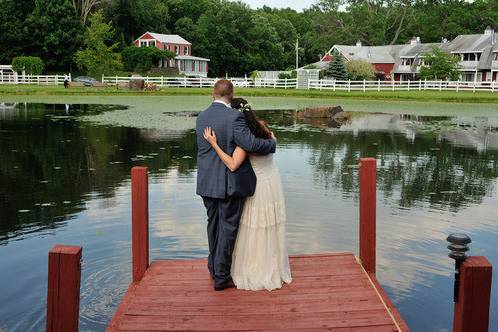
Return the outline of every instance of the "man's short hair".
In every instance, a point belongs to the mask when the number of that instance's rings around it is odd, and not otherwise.
[[[233,95],[234,89],[233,85],[231,81],[226,79],[221,79],[216,82],[214,86],[214,95],[216,95],[220,97],[228,97]]]

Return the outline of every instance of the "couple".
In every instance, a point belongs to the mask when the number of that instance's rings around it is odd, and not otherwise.
[[[198,115],[196,127],[198,154],[197,194],[202,197],[207,212],[208,220],[207,231],[209,247],[208,268],[218,291],[233,287],[248,290],[271,290],[281,288],[282,284],[292,282],[285,238],[285,205],[279,172],[273,161],[273,154],[276,148],[275,138],[264,122],[259,120],[246,101],[240,98],[233,98],[234,92],[232,83],[228,80],[220,80],[215,83],[213,95],[214,103]]]

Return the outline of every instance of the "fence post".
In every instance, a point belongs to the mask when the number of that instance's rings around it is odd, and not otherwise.
[[[363,83],[363,92],[367,91],[366,90],[366,81],[364,78]]]
[[[161,87],[164,87],[164,77],[162,74],[161,79]]]
[[[319,90],[322,91],[323,79],[320,79],[319,82]]]
[[[492,275],[492,265],[485,257],[479,256],[474,256],[466,259],[462,264],[460,268],[459,279],[459,293],[457,302],[455,304],[454,311],[453,332],[460,332],[471,331],[476,332],[484,332],[488,331],[489,325],[489,313]]]
[[[378,89],[377,89],[379,93],[380,91],[380,79],[378,79]]]
[[[188,77],[184,76],[184,84],[183,84],[185,88],[187,85],[187,78]]]
[[[351,90],[351,81],[349,78],[348,83],[348,92],[352,91]]]
[[[3,71],[0,71],[0,84],[3,84]]]
[[[440,80],[439,85],[439,91],[442,91],[442,80]]]
[[[284,89],[287,89],[287,78],[285,78],[285,84]]]
[[[102,74],[102,83],[104,83],[105,79],[104,74]]]
[[[78,331],[80,292],[81,270],[82,247],[78,246],[56,245],[50,250],[48,257],[48,279],[47,296],[46,319],[46,332],[54,332]]]
[[[408,80],[407,91],[410,91],[410,80]]]
[[[418,86],[419,84],[419,90],[420,92],[422,88],[421,85],[421,81],[419,78],[418,84],[419,82]]]
[[[359,173],[360,181],[360,218],[359,237],[360,241],[359,248],[360,260],[364,268],[368,273],[375,274],[376,272],[376,158],[360,158],[360,165]]]
[[[456,92],[459,92],[459,80],[457,80],[456,85]]]
[[[491,81],[491,87],[492,93],[494,93],[495,81]]]
[[[394,79],[392,79],[392,91],[396,90],[395,89]]]
[[[137,282],[141,280],[149,265],[149,250],[148,217],[148,178],[147,167],[136,166],[132,168],[131,172],[132,188],[132,272],[133,282]]]
[[[473,86],[473,93],[475,93],[476,89],[476,82],[474,79]]]

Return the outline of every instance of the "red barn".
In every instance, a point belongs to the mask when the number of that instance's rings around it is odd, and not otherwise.
[[[179,72],[190,76],[207,77],[209,59],[192,56],[192,44],[180,36],[178,35],[170,35],[147,32],[133,42],[136,47],[156,47],[162,50],[168,50],[176,54],[175,59],[162,59],[158,64],[158,68],[165,68],[174,67],[178,68]]]

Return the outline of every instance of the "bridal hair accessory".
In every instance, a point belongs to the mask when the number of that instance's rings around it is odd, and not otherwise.
[[[243,104],[245,103],[241,103],[240,106],[239,111],[242,113],[246,111],[248,111],[252,109],[251,105],[249,103]]]

